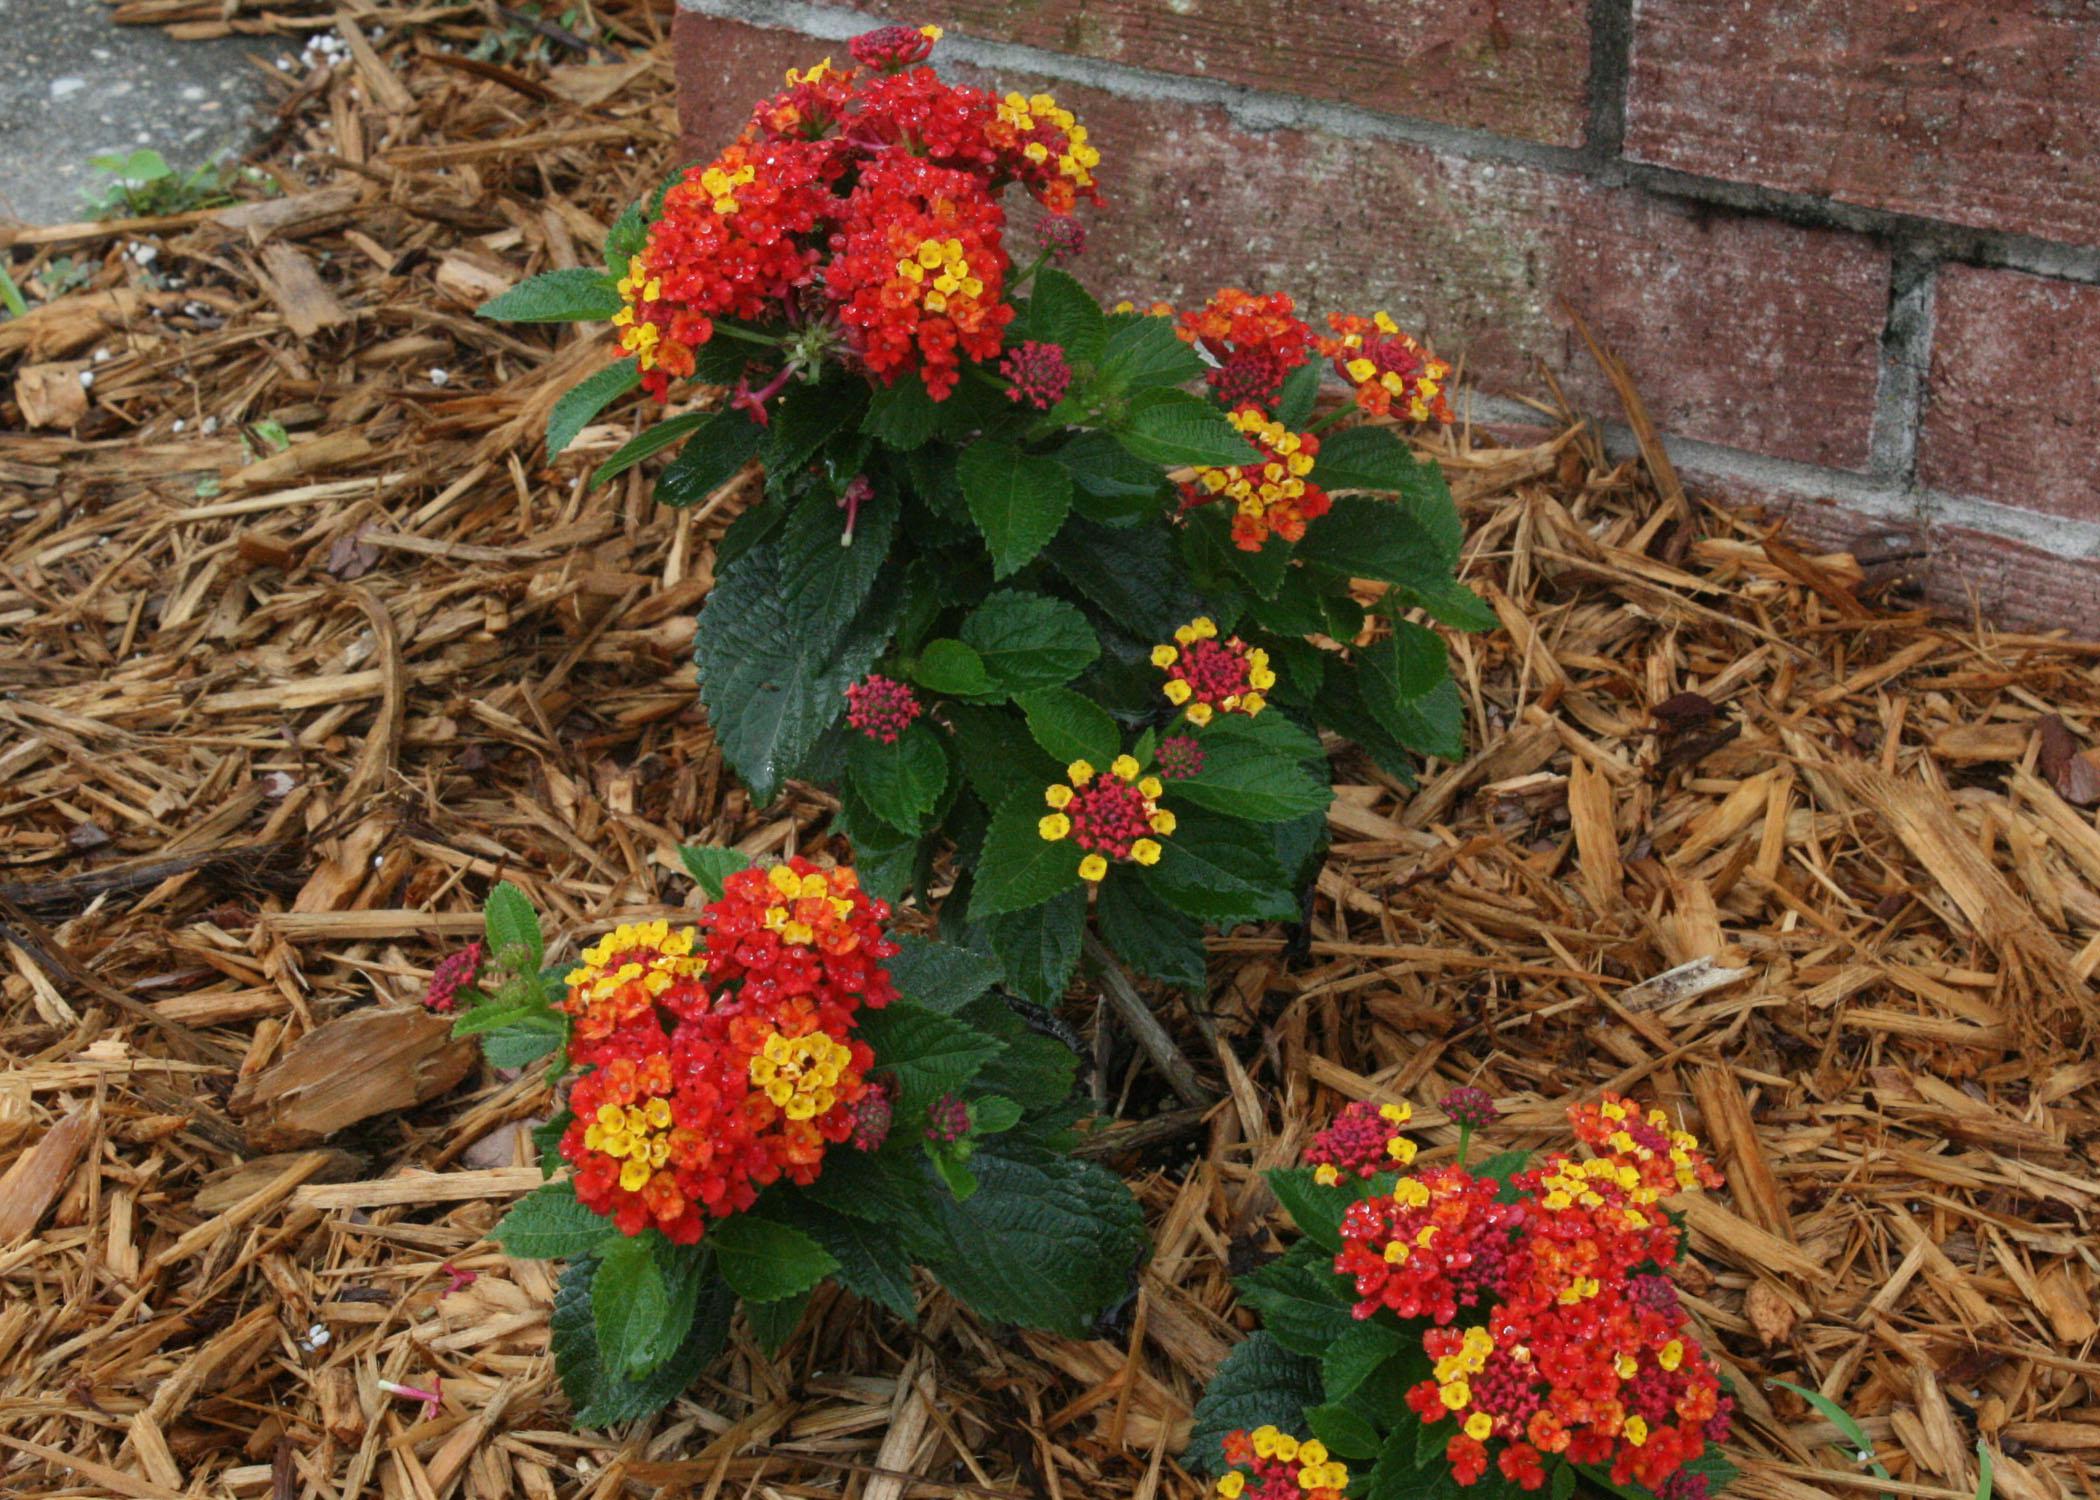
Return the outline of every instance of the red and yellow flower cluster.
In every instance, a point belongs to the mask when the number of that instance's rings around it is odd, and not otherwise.
[[[1091,884],[1106,877],[1111,861],[1153,865],[1163,856],[1160,840],[1172,834],[1177,825],[1174,812],[1157,806],[1164,789],[1159,777],[1142,774],[1138,760],[1127,754],[1118,756],[1103,774],[1085,760],[1073,761],[1067,770],[1068,783],[1055,784],[1046,789],[1045,800],[1051,810],[1039,820],[1038,832],[1045,841],[1071,841],[1084,851],[1077,867],[1080,877]]]
[[[1313,471],[1321,440],[1309,432],[1294,432],[1253,404],[1228,413],[1228,422],[1262,454],[1258,463],[1221,467],[1194,465],[1194,478],[1181,486],[1184,510],[1222,499],[1235,508],[1230,531],[1237,549],[1259,552],[1272,534],[1292,544],[1303,538],[1308,523],[1332,509],[1327,493],[1307,478]]]
[[[1175,645],[1159,644],[1151,653],[1152,664],[1168,673],[1162,692],[1172,705],[1183,708],[1188,721],[1199,728],[1209,724],[1217,712],[1256,716],[1266,707],[1266,694],[1277,681],[1265,649],[1250,647],[1237,636],[1219,641],[1216,623],[1207,617],[1199,617],[1174,631]]]
[[[586,1070],[570,1090],[571,1121],[558,1146],[574,1167],[577,1198],[631,1236],[653,1226],[678,1243],[697,1242],[707,1221],[750,1207],[760,1189],[784,1177],[803,1186],[816,1179],[827,1149],[852,1137],[874,1055],[850,1033],[858,1010],[885,1006],[896,994],[883,961],[898,951],[881,928],[889,908],[862,891],[852,869],[822,869],[799,857],[766,870],[748,869],[727,877],[724,896],[703,909],[700,932],[659,921],[621,925],[587,950],[566,978],[572,1061]]]
[[[1354,315],[1329,315],[1334,337],[1315,340],[1320,353],[1331,360],[1336,373],[1353,387],[1355,404],[1371,416],[1448,424],[1454,419],[1444,392],[1451,366],[1430,354],[1418,341],[1401,331],[1391,316],[1381,310],[1369,319]]]
[[[1223,1438],[1223,1454],[1231,1470],[1219,1479],[1214,1492],[1222,1500],[1340,1500],[1350,1480],[1346,1466],[1330,1456],[1324,1444],[1315,1439],[1301,1439],[1267,1425],[1251,1430],[1236,1430]]]
[[[1389,1310],[1403,1320],[1428,1319],[1422,1342],[1433,1373],[1408,1391],[1407,1404],[1425,1424],[1453,1424],[1445,1454],[1460,1485],[1476,1483],[1492,1461],[1504,1477],[1529,1491],[1545,1484],[1547,1459],[1609,1467],[1613,1482],[1694,1498],[1703,1484],[1681,1470],[1727,1432],[1732,1408],[1667,1279],[1642,1267],[1671,1265],[1680,1237],[1659,1202],[1688,1188],[1720,1184],[1692,1136],[1672,1128],[1666,1116],[1608,1095],[1569,1112],[1586,1157],[1556,1154],[1514,1178],[1515,1202],[1498,1202],[1498,1183],[1449,1164],[1402,1179],[1391,1193],[1353,1202],[1345,1212],[1335,1270],[1354,1280],[1358,1318]],[[1360,1162],[1370,1157],[1368,1121],[1358,1120],[1321,1155]]]
[[[945,82],[924,61],[939,28],[884,27],[853,41],[854,68],[834,68],[829,59],[787,74],[785,90],[760,103],[741,136],[710,163],[692,168],[664,195],[659,216],[620,284],[620,345],[637,359],[645,387],[661,399],[671,380],[694,374],[696,350],[716,336],[716,319],[834,327],[851,356],[884,384],[918,370],[936,401],[953,390],[961,359],[995,360],[1014,310],[1003,298],[1008,269],[1000,192],[1018,182],[1054,215],[1069,214],[1081,197],[1099,201],[1094,171],[1101,159],[1082,125],[1050,96],[999,95]]]
[[[1248,405],[1271,408],[1288,373],[1311,360],[1313,330],[1295,315],[1293,298],[1280,291],[1256,295],[1237,288],[1222,288],[1200,309],[1180,314],[1177,333],[1184,341],[1199,345],[1215,362],[1205,378],[1223,405],[1233,411]]]

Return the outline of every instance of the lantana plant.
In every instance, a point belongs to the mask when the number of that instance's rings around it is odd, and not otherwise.
[[[834,794],[865,885],[889,899],[944,894],[943,923],[1036,1002],[1054,1002],[1075,970],[1090,913],[1105,949],[1162,982],[1201,987],[1204,927],[1298,917],[1324,843],[1331,782],[1321,732],[1351,741],[1394,777],[1411,778],[1418,757],[1462,754],[1462,710],[1433,621],[1470,630],[1495,618],[1456,578],[1461,524],[1437,464],[1415,457],[1397,429],[1447,422],[1450,369],[1385,315],[1338,314],[1318,333],[1285,293],[1222,289],[1197,308],[1103,308],[1065,268],[1086,240],[1076,212],[1100,202],[1102,157],[1083,125],[1050,95],[999,94],[946,81],[926,61],[939,31],[888,26],[853,40],[850,65],[795,69],[715,159],[683,169],[609,232],[606,269],[556,269],[519,285],[481,310],[497,320],[613,322],[621,354],[553,407],[548,448],[556,454],[612,401],[637,387],[677,409],[598,465],[599,482],[680,443],[654,491],[670,507],[720,500],[756,458],[765,484],[722,535],[695,645],[700,691],[719,750],[759,804],[799,777]],[[1032,198],[1033,245],[1008,222],[1008,196]],[[1326,379],[1343,398],[1317,415]]]
[[[795,857],[759,869],[732,850],[686,849],[686,863],[711,897],[692,926],[659,919],[618,924],[566,963],[546,968],[538,917],[517,887],[499,883],[486,904],[487,938],[441,966],[427,998],[502,1067],[547,1064],[561,1107],[535,1135],[550,1182],[508,1211],[493,1235],[512,1256],[566,1259],[551,1320],[556,1365],[582,1425],[606,1426],[656,1410],[675,1397],[721,1349],[739,1303],[752,1334],[769,1350],[786,1341],[817,1288],[829,1280],[909,1321],[918,1307],[915,1265],[987,1319],[1078,1335],[1127,1291],[1144,1246],[1140,1213],[1125,1185],[1102,1168],[1067,1156],[1076,1058],[1064,1043],[1031,1029],[994,993],[998,966],[953,945],[888,932],[889,906],[864,890],[854,870]]]
[[[1533,1166],[1521,1151],[1466,1165],[1466,1146],[1494,1109],[1478,1090],[1461,1090],[1445,1103],[1464,1136],[1458,1161],[1417,1169],[1406,1104],[1352,1103],[1314,1140],[1300,1167],[1271,1172],[1268,1180],[1303,1235],[1286,1252],[1238,1280],[1241,1300],[1265,1321],[1220,1367],[1195,1412],[1191,1460],[1215,1474],[1222,1499],[1300,1500],[1293,1488],[1341,1491],[1369,1500],[1546,1491],[1560,1500],[1584,1487],[1643,1500],[1705,1500],[1736,1472],[1719,1453],[1734,1407],[1718,1372],[1692,1331],[1668,1272],[1681,1255],[1681,1225],[1666,1203],[1680,1193],[1721,1183],[1693,1136],[1615,1094],[1569,1108],[1578,1151],[1552,1153]]]

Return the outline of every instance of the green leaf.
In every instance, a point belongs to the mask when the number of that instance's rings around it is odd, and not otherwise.
[[[754,1339],[769,1358],[777,1357],[799,1326],[810,1302],[811,1292],[804,1292],[770,1302],[746,1302],[743,1312]]]
[[[1257,551],[1242,550],[1232,538],[1229,506],[1215,503],[1201,506],[1188,517],[1182,531],[1182,548],[1199,574],[1216,577],[1223,584],[1245,583],[1258,597],[1273,598],[1289,576],[1294,545],[1272,534]]]
[[[703,501],[732,479],[758,451],[765,431],[741,412],[721,412],[708,415],[695,429],[692,437],[659,476],[653,494],[658,502],[677,509]]]
[[[1421,608],[1440,623],[1468,632],[1480,632],[1500,628],[1500,618],[1489,604],[1463,583],[1454,579],[1441,578],[1401,584],[1396,592],[1405,603]]]
[[[1172,783],[1174,797],[1230,816],[1254,822],[1275,823],[1326,810],[1333,800],[1332,786],[1308,772],[1303,761],[1281,752],[1250,726],[1282,715],[1272,708],[1251,721],[1243,716],[1221,716],[1199,736],[1205,762],[1199,774]]]
[[[1230,466],[1258,464],[1262,457],[1214,404],[1199,396],[1173,389],[1146,390],[1132,400],[1127,415],[1128,426],[1116,431],[1117,440],[1135,457],[1172,468],[1187,465]]]
[[[704,1287],[690,1325],[674,1356],[642,1377],[630,1379],[607,1372],[593,1327],[592,1290],[599,1262],[587,1257],[572,1261],[562,1274],[550,1316],[551,1342],[563,1388],[575,1410],[578,1427],[607,1428],[659,1411],[684,1391],[719,1353],[725,1341],[734,1300],[725,1284],[715,1280]]]
[[[1083,759],[1104,767],[1120,753],[1121,736],[1115,721],[1105,710],[1077,692],[1053,686],[1018,695],[1015,700],[1026,716],[1030,733],[1048,754],[1062,763]]]
[[[1421,1448],[1426,1439],[1448,1444],[1456,1429],[1447,1421],[1433,1425],[1401,1420],[1388,1432],[1369,1473],[1369,1481],[1365,1488],[1366,1500],[1456,1500],[1461,1494],[1471,1499],[1475,1490],[1462,1490],[1456,1486],[1448,1465],[1421,1468]],[[1492,1469],[1476,1489],[1491,1492],[1500,1475]]]
[[[526,280],[479,306],[476,316],[494,321],[539,323],[610,320],[624,305],[611,275],[589,268],[554,269]]]
[[[1024,1113],[1023,1106],[1015,1100],[996,1094],[982,1097],[972,1102],[973,1131],[981,1137],[1005,1133],[1021,1123]]]
[[[682,863],[710,900],[721,900],[724,895],[728,876],[751,866],[752,858],[738,849],[713,846],[683,846],[678,851]]]
[[[1069,839],[1049,840],[1042,838],[1038,824],[1048,811],[1040,790],[1031,793],[1023,789],[998,808],[988,831],[969,905],[971,920],[980,921],[1033,907],[1082,885],[1078,869],[1083,854]]]
[[[576,1198],[570,1182],[547,1184],[518,1201],[498,1222],[491,1235],[510,1257],[527,1260],[570,1258],[586,1254],[617,1232],[609,1220],[582,1205]]]
[[[1053,451],[1049,456],[1071,475],[1075,488],[1075,506],[1096,521],[1124,521],[1159,512],[1166,495],[1166,481],[1158,466],[1132,455],[1107,432],[1087,430]]]
[[[891,384],[874,390],[860,429],[893,450],[908,451],[920,447],[933,436],[941,412],[916,374],[903,374]]]
[[[901,998],[929,1010],[953,1014],[999,982],[1003,974],[999,964],[969,949],[909,934],[898,934],[894,939],[900,951],[887,962],[888,969]]]
[[[1399,1330],[1380,1322],[1361,1320],[1337,1338],[1322,1354],[1323,1385],[1330,1401],[1340,1401],[1356,1391],[1386,1362],[1401,1355],[1407,1347],[1405,1339]]]
[[[675,1351],[686,1326],[679,1313],[689,1320],[698,1288],[697,1274],[666,1276],[666,1260],[659,1257],[657,1243],[674,1250],[654,1230],[638,1236],[617,1236],[604,1244],[591,1296],[594,1329],[604,1369],[617,1376],[639,1376],[667,1361]]]
[[[1204,375],[1204,361],[1177,334],[1172,320],[1164,317],[1147,316],[1124,320],[1111,320],[1111,329],[1102,354],[1096,386],[1101,395],[1183,385]]]
[[[648,457],[679,441],[703,425],[718,420],[719,414],[689,413],[663,420],[645,428],[595,469],[589,477],[587,488],[594,489]]]
[[[707,1236],[724,1280],[748,1303],[775,1302],[810,1290],[839,1267],[836,1258],[800,1229],[746,1212],[729,1215],[712,1225]]]
[[[984,536],[993,559],[995,578],[1005,579],[1033,560],[1063,525],[1072,501],[1071,477],[1053,463],[1027,454],[1010,443],[985,439],[962,451],[956,470],[970,514]]]
[[[1016,796],[1025,796],[1039,802],[1047,786],[1063,778],[1065,767],[1044,753],[1029,734],[1020,713],[956,703],[947,709],[962,772],[987,808],[995,809]]]
[[[1142,641],[1156,643],[1169,640],[1174,629],[1210,608],[1192,586],[1167,528],[1159,526],[1110,527],[1074,517],[1049,553],[1055,569],[1110,621]]]
[[[1078,962],[1087,906],[1086,892],[1074,888],[1038,905],[992,918],[986,924],[1009,987],[1040,1006],[1054,1007],[1061,999]]]
[[[897,829],[915,835],[925,830],[947,785],[949,770],[947,756],[937,733],[923,723],[913,723],[891,744],[858,733],[849,737],[847,764],[856,790],[873,812]]]
[[[932,692],[968,698],[989,696],[998,692],[975,649],[958,640],[941,638],[926,642],[910,674],[916,683]]]
[[[1274,416],[1279,423],[1295,432],[1302,431],[1311,417],[1326,367],[1324,361],[1313,359],[1295,368],[1286,376],[1274,406]]]
[[[604,254],[607,272],[618,279],[630,273],[630,261],[646,247],[649,225],[641,203],[637,202],[627,206],[610,227],[604,243]]]
[[[522,890],[510,882],[501,880],[492,888],[485,900],[483,910],[485,937],[491,957],[514,974],[532,974],[541,967],[544,951],[538,916]]]
[[[1303,1415],[1308,1431],[1325,1445],[1334,1456],[1347,1460],[1369,1459],[1378,1452],[1381,1442],[1377,1428],[1366,1418],[1347,1406],[1337,1403],[1308,1408]]]
[[[1353,1283],[1334,1272],[1331,1253],[1307,1239],[1297,1243],[1284,1256],[1236,1280],[1240,1304],[1257,1312],[1269,1333],[1288,1348],[1317,1359],[1357,1324],[1353,1316]]]
[[[600,370],[570,388],[555,404],[549,416],[547,435],[547,453],[550,460],[563,452],[580,432],[611,403],[639,385],[640,371],[634,358],[625,358]]]
[[[483,1037],[482,1054],[491,1067],[522,1069],[555,1051],[564,1041],[565,1027],[562,1017],[539,1013],[490,1032]]]
[[[855,1294],[881,1304],[909,1323],[915,1320],[916,1304],[911,1257],[898,1233],[883,1223],[826,1209],[805,1193],[784,1193],[768,1209],[804,1231],[839,1262],[833,1278]]]
[[[858,380],[832,380],[815,385],[794,381],[774,403],[762,448],[769,479],[776,483],[799,472],[832,437],[857,425],[869,400],[868,386]]]
[[[1190,994],[1202,995],[1207,989],[1207,957],[1202,924],[1171,908],[1155,893],[1139,868],[1119,865],[1110,870],[1096,914],[1101,940],[1122,962],[1142,974]]]
[[[1341,1249],[1340,1226],[1345,1212],[1358,1195],[1343,1185],[1323,1186],[1316,1182],[1312,1167],[1275,1168],[1266,1173],[1267,1182],[1304,1237],[1332,1256]]]
[[[929,1265],[943,1285],[964,1304],[986,1319],[1080,1337],[1107,1306],[1128,1294],[1143,1245],[1143,1226],[1138,1204],[1122,1180],[1096,1164],[1055,1156],[1008,1134],[984,1142],[970,1159],[979,1187],[966,1201],[943,1200],[939,1210],[947,1247]]]
[[[1026,312],[1010,331],[1010,342],[1029,340],[1062,346],[1069,363],[1093,362],[1100,357],[1106,340],[1106,322],[1100,307],[1075,278],[1053,266],[1038,270],[1031,287]]]
[[[771,541],[755,546],[718,577],[699,618],[694,644],[701,692],[721,753],[749,788],[755,806],[769,802],[785,777],[796,773],[823,733],[843,715],[845,687],[865,674],[888,640],[898,604],[894,578],[879,581],[870,600],[850,619],[822,632],[803,628],[791,607],[784,580],[787,561],[781,545]]]
[[[1464,757],[1464,709],[1449,674],[1444,643],[1433,631],[1403,620],[1393,624],[1392,634],[1358,651],[1358,681],[1366,710],[1401,744],[1414,751],[1454,761]]]
[[[1319,1363],[1288,1351],[1269,1333],[1258,1330],[1222,1361],[1195,1407],[1186,1459],[1197,1470],[1215,1476],[1225,1471],[1221,1442],[1230,1432],[1273,1424],[1289,1432],[1302,1432],[1306,1408],[1322,1399]]]
[[[966,1202],[976,1191],[980,1182],[964,1163],[958,1147],[929,1147],[927,1153],[938,1176],[956,1203]]]
[[[1578,1472],[1575,1466],[1563,1460],[1556,1462],[1552,1469],[1549,1485],[1549,1500],[1571,1500],[1577,1486]]]
[[[1011,1098],[1030,1111],[1052,1110],[1064,1104],[1073,1092],[1079,1058],[1064,1041],[1028,1025],[1005,1000],[988,995],[971,1004],[962,1014],[973,1026],[1002,1042],[1003,1050],[980,1070],[972,1087]]]
[[[880,1010],[862,1012],[856,1034],[874,1050],[876,1068],[894,1073],[897,1085],[894,1107],[898,1130],[917,1130],[926,1108],[948,1093],[960,1093],[1003,1045],[957,1017],[899,1000]]]
[[[1298,908],[1270,837],[1264,826],[1231,820],[1209,812],[1195,811],[1180,814],[1176,832],[1162,840],[1163,859],[1147,873],[1153,887],[1168,903],[1191,917],[1222,923],[1296,918]]]
[[[993,683],[1011,693],[1062,685],[1090,665],[1100,653],[1099,643],[1080,611],[1068,603],[1038,595],[1009,590],[993,594],[963,621],[961,640],[976,650]]]
[[[878,1152],[836,1151],[829,1154],[817,1182],[793,1195],[804,1198],[825,1212],[839,1214],[881,1226],[897,1237],[913,1258],[923,1261],[940,1254],[946,1243],[934,1202],[941,1190],[933,1179],[930,1165],[916,1139],[893,1132],[893,1143]]]
[[[1329,512],[1312,522],[1296,547],[1296,557],[1310,567],[1344,577],[1369,579],[1411,585],[1431,585],[1449,576],[1452,564],[1435,539],[1412,514],[1395,502],[1360,496],[1345,496],[1335,500]]]
[[[1440,467],[1433,460],[1416,458],[1388,428],[1357,426],[1324,436],[1310,480],[1328,491],[1365,490],[1385,492],[1397,497],[1395,503],[1430,539],[1448,574],[1455,566],[1463,539],[1463,526]]]
[[[895,489],[885,483],[861,504],[851,545],[842,545],[843,516],[835,498],[821,489],[803,498],[794,509],[781,536],[782,579],[789,616],[804,633],[832,635],[846,623],[865,600],[888,561],[890,543],[902,506]]]

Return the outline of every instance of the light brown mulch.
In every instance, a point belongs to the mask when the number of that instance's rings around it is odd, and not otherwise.
[[[1226,1280],[1277,1222],[1260,1179],[1347,1098],[1409,1097],[1443,1150],[1436,1098],[1463,1081],[1503,1101],[1497,1145],[1546,1143],[1568,1096],[1605,1085],[1658,1098],[1715,1141],[1731,1186],[1694,1203],[1687,1293],[1738,1382],[1745,1497],[1973,1495],[1979,1435],[2010,1500],[2090,1495],[2100,1448],[2091,1221],[2100,1190],[2092,973],[2100,961],[2100,647],[1883,609],[1847,556],[1806,556],[1757,519],[1689,502],[1562,412],[1532,447],[1461,432],[1443,452],[1472,525],[1469,572],[1507,628],[1454,643],[1476,753],[1408,791],[1348,755],[1310,928],[1215,940],[1209,997],[1162,1012],[1215,1106],[1183,1107],[1084,986],[1069,1001],[1121,1119],[1101,1145],[1148,1205],[1158,1246],[1130,1304],[1084,1344],[985,1328],[929,1289],[917,1329],[843,1299],[819,1309],[776,1367],[747,1343],[663,1417],[622,1433],[572,1435],[545,1348],[549,1268],[507,1262],[480,1236],[534,1173],[518,1129],[547,1106],[536,1077],[497,1078],[413,1009],[423,978],[499,874],[524,884],[572,941],[627,913],[691,906],[675,846],[715,839],[767,854],[824,840],[821,795],[754,813],[714,759],[685,653],[720,529],[749,498],[748,480],[680,515],[655,508],[640,473],[592,496],[580,479],[638,420],[623,407],[550,469],[537,444],[553,396],[606,356],[602,339],[477,323],[473,305],[529,270],[590,261],[616,208],[655,179],[674,133],[660,11],[598,3],[616,47],[471,67],[437,50],[481,35],[483,6],[358,7],[386,39],[285,88],[273,201],[156,225],[0,234],[21,280],[66,254],[93,264],[89,285],[0,328],[0,423],[0,1308],[0,1488],[12,1495],[769,1495],[1119,1497],[1195,1493],[1175,1462],[1192,1396],[1242,1328]],[[301,33],[335,24],[319,6],[128,0],[121,20]],[[1897,1482],[1868,1480],[1778,1377],[1818,1388],[1862,1419]],[[96,375],[78,414],[23,436],[19,424],[84,366]],[[373,1382],[440,1378],[445,1404],[428,1422]]]

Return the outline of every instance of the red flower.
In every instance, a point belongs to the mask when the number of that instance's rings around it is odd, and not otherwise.
[[[1379,311],[1371,320],[1352,315],[1331,315],[1328,321],[1336,336],[1315,341],[1320,352],[1332,360],[1336,372],[1354,387],[1354,401],[1364,412],[1381,417],[1392,415],[1405,420],[1449,423],[1454,419],[1444,392],[1452,367],[1428,353],[1416,340],[1401,331],[1387,314]]]
[[[874,1055],[849,1029],[859,1007],[885,1005],[896,993],[881,962],[898,951],[880,929],[888,908],[864,896],[851,870],[823,870],[798,857],[769,870],[742,870],[725,881],[725,896],[704,910],[705,954],[696,931],[657,922],[621,926],[589,949],[567,977],[573,1058],[589,1067],[569,1090],[571,1121],[558,1148],[574,1166],[578,1199],[631,1235],[653,1226],[680,1244],[700,1239],[706,1220],[749,1208],[762,1188],[783,1178],[804,1185],[817,1178],[827,1149],[873,1130],[875,1110],[861,1108]]]
[[[1045,411],[1050,410],[1063,398],[1073,376],[1062,347],[1030,340],[1018,345],[1005,356],[1000,365],[1000,372],[1012,383],[1006,392],[1008,399]]]
[[[1003,245],[1004,213],[980,177],[906,156],[887,155],[865,166],[831,242],[835,254],[825,272],[827,291],[836,304],[851,347],[868,370],[887,384],[917,368],[934,399],[944,399],[959,378],[959,358],[989,360],[999,355],[1002,331],[1015,313],[1001,298],[1008,261]]]
[[[1311,358],[1312,332],[1295,314],[1293,298],[1277,291],[1256,296],[1235,287],[1219,289],[1202,309],[1181,314],[1178,332],[1185,341],[1198,343],[1218,362],[1205,378],[1229,410],[1251,405],[1269,410],[1287,374]]]
[[[1332,503],[1324,490],[1310,480],[1321,441],[1313,434],[1295,432],[1267,416],[1253,404],[1232,412],[1227,420],[1261,453],[1260,462],[1233,466],[1194,466],[1194,479],[1182,485],[1184,509],[1222,499],[1233,505],[1232,536],[1238,550],[1260,551],[1272,534],[1294,543],[1303,537],[1308,522],[1329,512]]]
[[[910,685],[871,672],[865,679],[846,688],[849,726],[868,738],[886,744],[893,744],[923,711]]]

